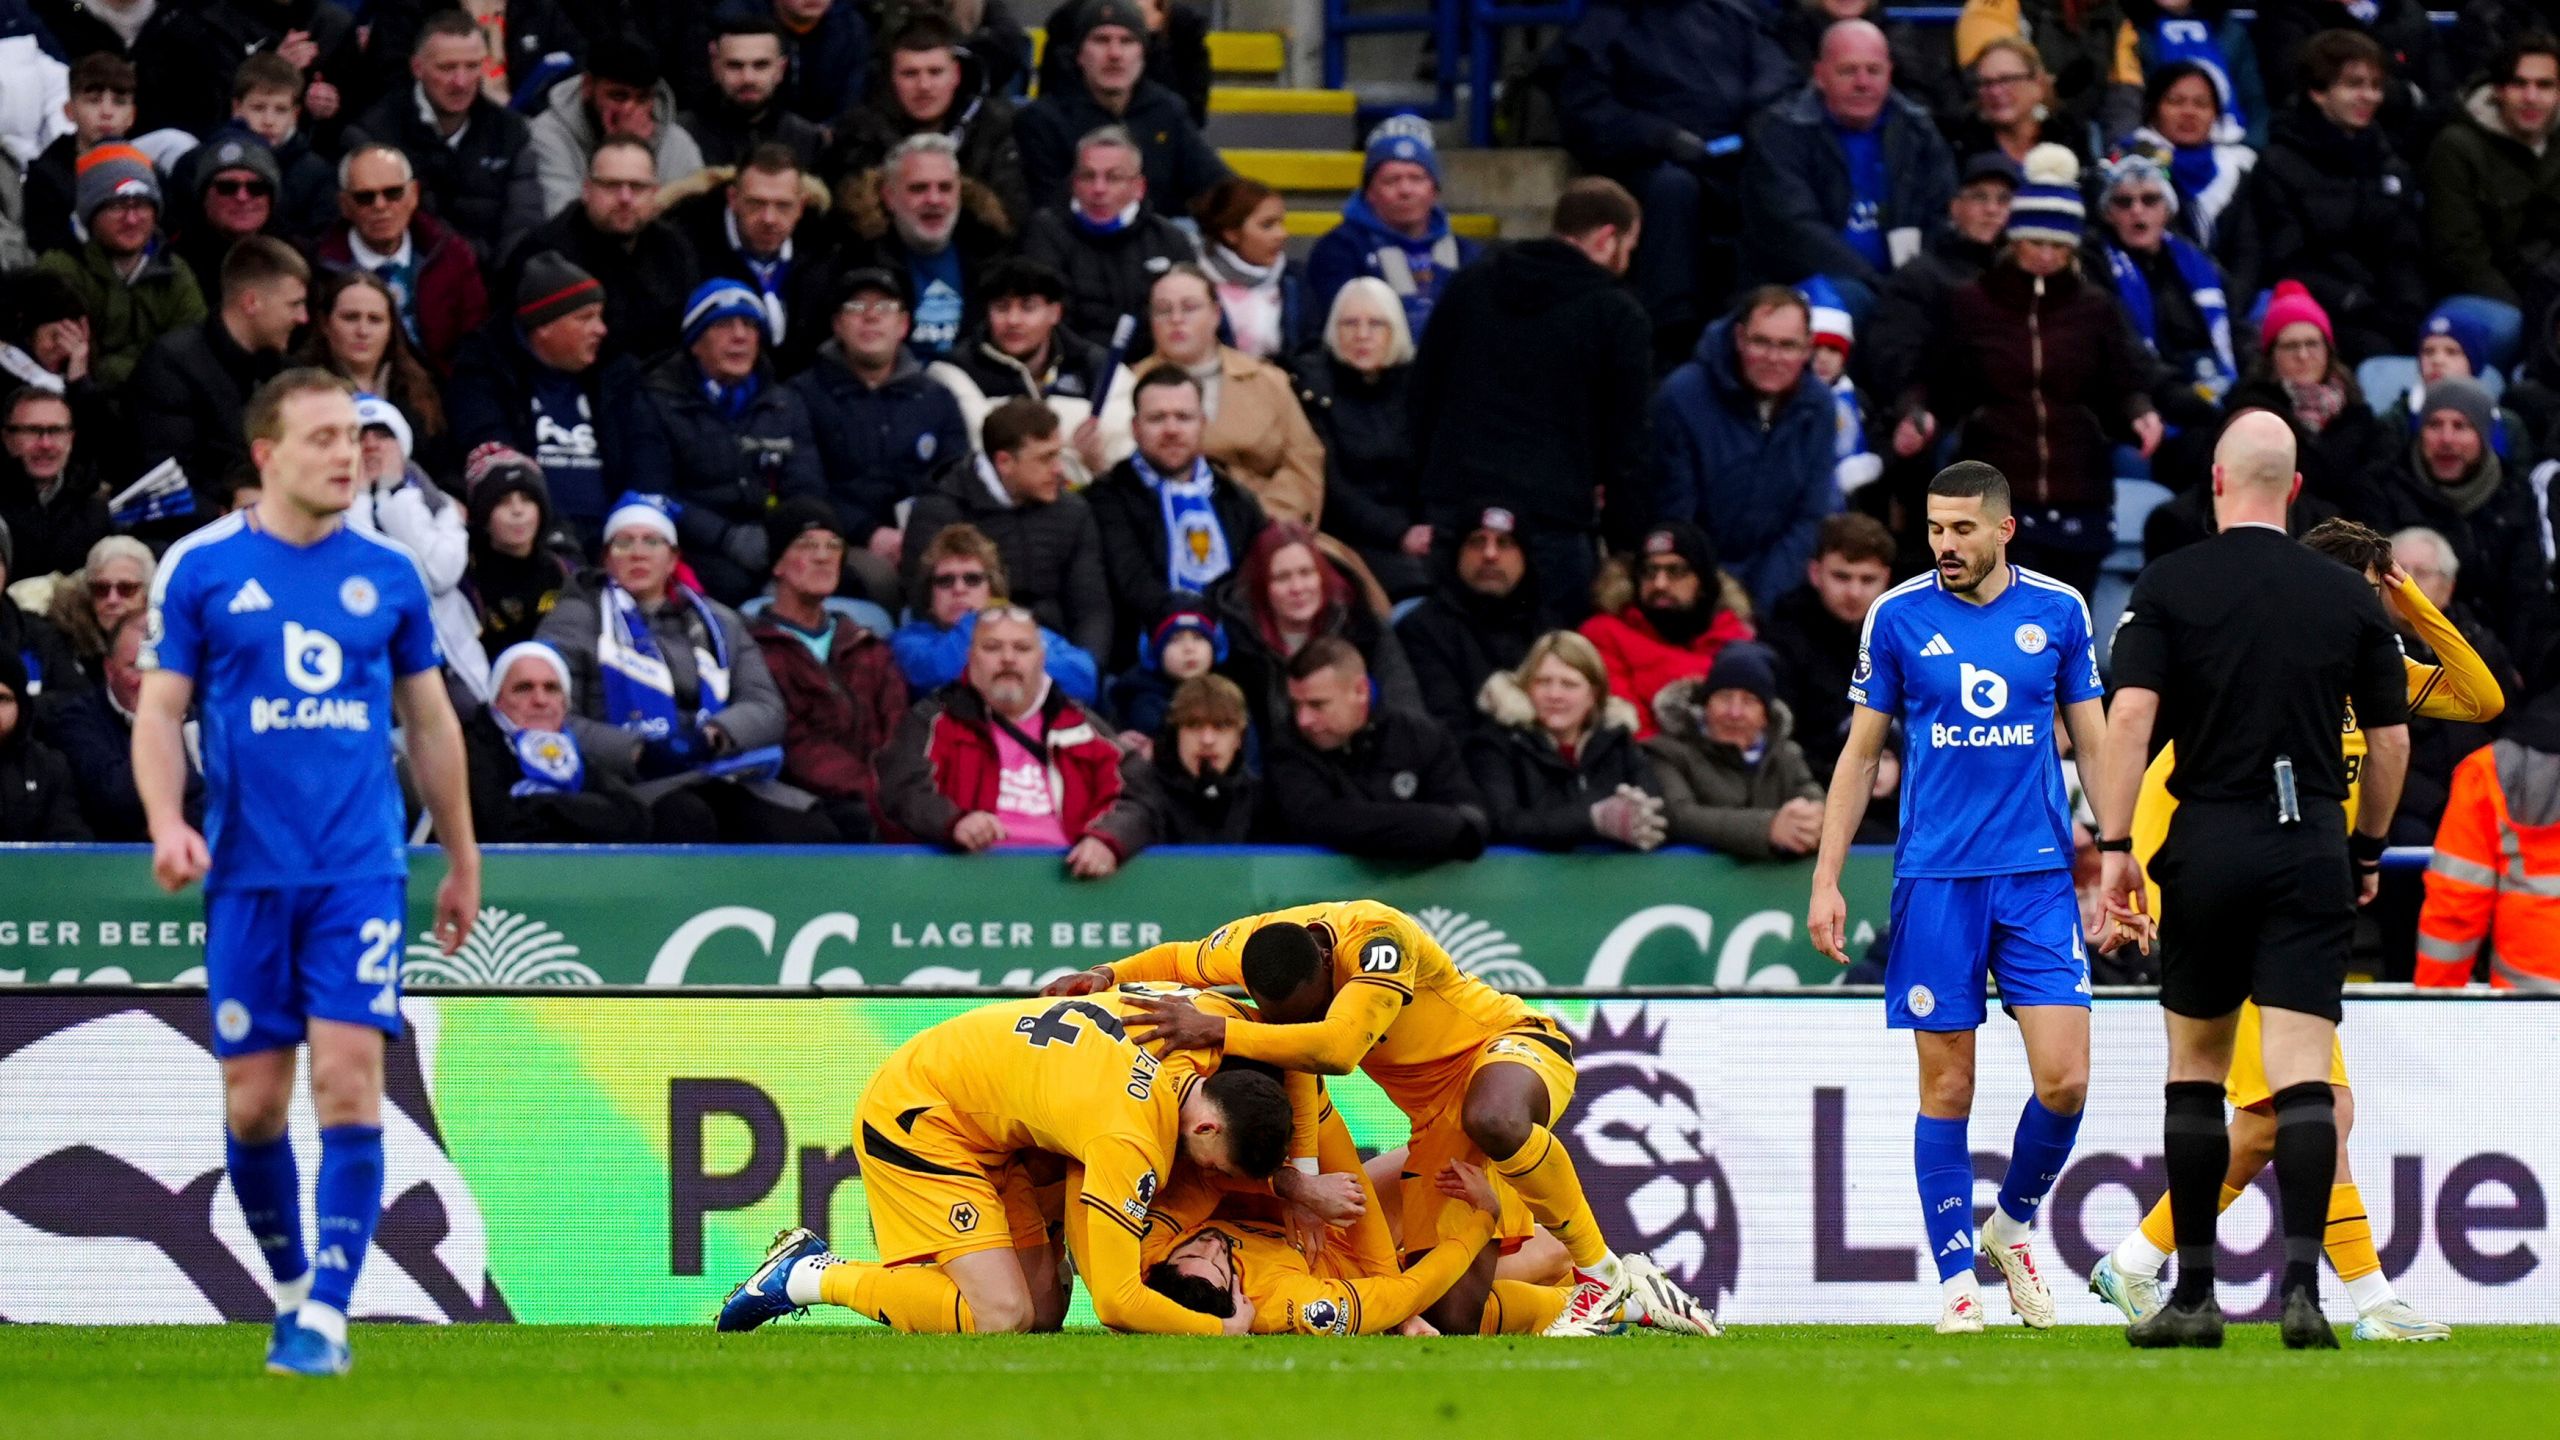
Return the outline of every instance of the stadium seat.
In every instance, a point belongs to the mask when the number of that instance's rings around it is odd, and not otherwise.
[[[843,616],[884,639],[888,638],[896,628],[894,617],[876,603],[864,599],[837,596],[828,598],[824,607],[830,614]],[[738,608],[743,618],[753,620],[771,607],[772,596],[760,595],[752,598]]]
[[[2378,412],[2404,395],[2419,383],[2417,360],[2411,356],[2375,356],[2361,363],[2356,370],[2356,379],[2367,400]],[[2493,398],[2502,396],[2505,384],[2503,376],[2494,366],[2476,377]]]

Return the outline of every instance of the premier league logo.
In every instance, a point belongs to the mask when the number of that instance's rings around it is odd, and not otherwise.
[[[1579,1074],[1578,1096],[1563,1134],[1602,1230],[1613,1245],[1646,1251],[1685,1289],[1715,1309],[1736,1289],[1740,1267],[1741,1229],[1732,1188],[1718,1161],[1693,1088],[1661,1054],[1665,1026],[1649,1025],[1641,1005],[1630,1014],[1618,1006],[1596,1010],[1589,1029],[1573,1034]]]

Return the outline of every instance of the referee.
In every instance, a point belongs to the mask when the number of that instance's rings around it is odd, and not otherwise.
[[[2179,751],[2170,790],[2180,804],[2155,862],[2163,896],[2161,997],[2170,1046],[2163,1135],[2179,1273],[2168,1304],[2126,1332],[2135,1347],[2220,1346],[2225,1323],[2213,1289],[2218,1192],[2229,1158],[2223,1099],[2240,1003],[2254,998],[2263,1013],[2262,1056],[2278,1122],[2274,1150],[2284,1242],[2282,1337],[2289,1348],[2337,1347],[2317,1300],[2317,1271],[2338,1146],[2329,1068],[2357,904],[2373,898],[2384,837],[2401,793],[2409,749],[2402,656],[2375,594],[2359,575],[2288,538],[2285,512],[2301,486],[2290,427],[2260,411],[2233,420],[2217,447],[2212,483],[2219,535],[2156,562],[2139,578],[2112,648],[2117,690],[2092,794],[2099,797],[2107,911],[2119,928],[2148,932],[2141,864],[2131,852],[2130,821],[2156,730]],[[2349,836],[2343,810],[2349,787],[2341,750],[2342,699],[2351,705],[2368,741],[2357,833]]]

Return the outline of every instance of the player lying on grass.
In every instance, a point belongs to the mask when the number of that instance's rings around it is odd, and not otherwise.
[[[1292,1076],[1288,1090],[1262,1066],[1225,1066],[1214,1052],[1150,1055],[1127,1031],[1144,998],[1115,991],[1088,997],[997,1002],[950,1019],[913,1036],[882,1065],[857,1106],[855,1142],[880,1263],[843,1261],[807,1230],[786,1232],[752,1276],[733,1291],[717,1319],[721,1330],[747,1330],[814,1302],[847,1306],[904,1331],[926,1333],[1027,1331],[1064,1297],[1048,1260],[1049,1231],[1021,1152],[1047,1152],[1080,1167],[1088,1244],[1075,1258],[1103,1325],[1149,1333],[1243,1333],[1250,1313],[1221,1321],[1175,1305],[1143,1284],[1140,1244],[1160,1185],[1179,1161],[1242,1180],[1275,1180],[1283,1199],[1323,1207],[1360,1187],[1351,1176],[1322,1180],[1282,1163],[1289,1153],[1314,1157],[1320,1099],[1315,1081]],[[1241,1019],[1243,1010],[1221,996],[1199,995],[1203,1012]]]
[[[2440,662],[2433,665],[2404,656],[2408,701],[2413,715],[2475,723],[2494,720],[2504,708],[2504,696],[2493,672],[2458,628],[2442,614],[2392,558],[2390,540],[2363,525],[2332,519],[2306,534],[2303,543],[2363,574],[2391,613],[2416,632]],[[2347,1146],[2355,1111],[2341,1045],[2333,1045],[2330,1081],[2335,1090],[2338,1149],[2323,1249],[2359,1311],[2353,1335],[2364,1340],[2432,1341],[2450,1337],[2450,1327],[2424,1317],[2393,1291],[2374,1244],[2366,1207],[2351,1171]],[[2233,1111],[2228,1126],[2231,1160],[2221,1188],[2220,1207],[2227,1210],[2273,1158],[2276,1124],[2261,1055],[2259,1012],[2254,1003],[2243,1003],[2226,1090]],[[2169,1203],[2165,1193],[2133,1233],[2092,1269],[2089,1288],[2137,1323],[2157,1311],[2165,1299],[2159,1276],[2174,1246]],[[2174,746],[2164,746],[2145,773],[2131,834],[2147,875],[2177,806],[2167,786],[2176,762]],[[2351,704],[2345,714],[2341,740],[2348,765],[2347,821],[2352,829],[2358,809],[2364,740]],[[2155,917],[2161,904],[2155,882],[2148,897]]]
[[[1528,1215],[1549,1228],[1573,1256],[1577,1290],[1550,1333],[1600,1334],[1626,1313],[1640,1322],[1697,1334],[1702,1305],[1681,1293],[1648,1257],[1611,1253],[1583,1192],[1568,1151],[1551,1130],[1570,1104],[1576,1081],[1570,1042],[1556,1025],[1521,1001],[1465,974],[1409,915],[1374,900],[1314,904],[1236,920],[1200,942],[1172,942],[1051,983],[1049,995],[1089,994],[1128,980],[1170,980],[1201,987],[1242,985],[1263,1018],[1245,1022],[1178,998],[1138,1000],[1131,1035],[1185,1054],[1223,1054],[1315,1074],[1367,1073],[1411,1121],[1412,1178],[1402,1184],[1401,1219],[1409,1235],[1436,1235],[1443,1198],[1432,1179],[1450,1160],[1485,1160],[1527,1212],[1498,1238],[1510,1243],[1528,1238]],[[1469,1333],[1477,1327],[1492,1288],[1501,1247],[1491,1244],[1424,1317],[1444,1332]]]

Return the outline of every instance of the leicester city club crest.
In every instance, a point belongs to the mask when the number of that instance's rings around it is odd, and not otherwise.
[[[342,606],[350,616],[361,618],[372,614],[378,603],[378,594],[372,582],[364,576],[353,575],[346,578],[340,587],[339,596]]]
[[[2018,649],[2024,654],[2032,656],[2040,653],[2046,648],[2048,641],[2047,633],[2039,626],[2033,623],[2020,624],[2014,634],[2014,639]]]

